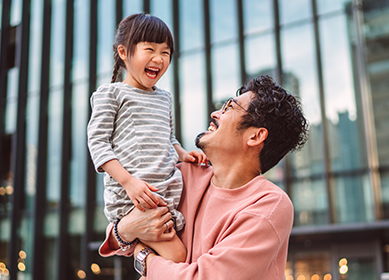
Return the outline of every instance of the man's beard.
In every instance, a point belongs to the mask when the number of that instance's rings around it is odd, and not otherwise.
[[[203,150],[204,148],[204,143],[200,141],[200,140],[205,133],[206,132],[201,132],[203,133],[198,134],[195,140],[195,146],[200,149]]]

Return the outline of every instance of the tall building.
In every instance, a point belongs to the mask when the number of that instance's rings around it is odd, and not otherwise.
[[[92,167],[86,143],[86,127],[90,113],[89,97],[99,84],[109,82],[113,65],[112,46],[115,29],[121,19],[133,13],[144,12],[158,16],[166,22],[173,32],[177,51],[167,72],[157,85],[173,93],[177,137],[187,150],[194,149],[194,137],[207,128],[210,113],[229,97],[248,79],[259,74],[270,74],[289,91],[300,98],[310,125],[310,139],[302,150],[289,155],[265,175],[285,190],[293,201],[295,214],[285,275],[287,280],[380,279],[389,268],[389,0],[297,0],[115,0],[0,0],[0,279],[137,279],[130,257],[101,258],[96,250],[104,238],[107,221],[103,213],[103,183]]]

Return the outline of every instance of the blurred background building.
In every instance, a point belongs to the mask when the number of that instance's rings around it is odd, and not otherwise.
[[[0,279],[138,279],[132,268],[132,259],[116,257],[102,259],[96,251],[104,237],[107,221],[103,213],[103,191],[102,178],[96,174],[91,164],[86,143],[86,126],[90,115],[89,97],[99,84],[109,82],[113,65],[112,46],[116,24],[125,16],[142,11],[158,16],[166,22],[174,34],[177,50],[169,70],[157,85],[171,91],[175,100],[176,135],[186,149],[194,149],[194,137],[208,127],[209,114],[220,106],[245,80],[260,74],[270,74],[290,92],[300,97],[310,124],[310,138],[304,149],[288,157],[265,175],[288,193],[294,203],[295,217],[285,275],[287,280],[380,279],[381,273],[389,271],[389,0],[83,0],[0,0],[0,153]]]

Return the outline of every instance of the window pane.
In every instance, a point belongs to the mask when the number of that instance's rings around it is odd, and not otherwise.
[[[43,0],[33,0],[31,3],[31,14],[30,37],[29,60],[29,67],[28,76],[29,80],[28,85],[28,91],[40,91],[41,60],[42,36],[42,29],[43,7]]]
[[[320,21],[321,48],[322,58],[326,111],[329,133],[331,166],[332,170],[337,171],[357,169],[366,166],[367,161],[364,154],[365,150],[362,145],[364,137],[360,130],[363,124],[363,117],[360,112],[357,112],[356,98],[352,76],[352,66],[350,50],[349,35],[347,29],[347,23],[344,15],[324,19]]]
[[[18,87],[19,69],[17,68],[13,68],[8,71],[8,77],[7,86],[8,84],[7,92],[5,119],[5,130],[6,134],[13,134],[16,130],[17,103],[18,91]]]
[[[309,0],[296,0],[292,1],[288,0],[279,0],[280,20],[280,24],[285,24],[296,21],[309,18],[311,17],[311,1]]]
[[[331,266],[331,255],[325,252],[321,253],[322,252],[315,252],[313,253],[301,253],[296,256],[294,262],[294,274],[295,278],[291,277],[290,279],[313,279],[333,279],[331,276],[332,269]]]
[[[375,1],[371,2],[363,1],[363,18],[364,20],[362,28],[366,46],[363,53],[365,55],[364,60],[370,86],[373,111],[373,115],[376,133],[377,148],[380,166],[389,166],[389,89],[389,37],[389,1]]]
[[[322,179],[315,180],[307,179],[296,181],[291,185],[291,198],[293,202],[294,206],[294,217],[295,215],[294,224],[296,226],[301,226],[314,225],[327,224],[328,207],[327,198],[326,188],[325,183]]]
[[[71,165],[70,188],[70,203],[72,208],[79,208],[85,206],[85,199],[86,179],[87,173],[86,169],[87,157],[89,153],[85,144],[87,143],[86,134],[86,130],[89,114],[88,116],[89,100],[88,83],[81,84],[73,86],[73,93],[74,97],[72,101],[72,154]]]
[[[211,35],[211,41],[216,42],[224,40],[237,38],[238,31],[237,28],[237,14],[236,1],[230,0],[210,0],[210,13]]]
[[[89,74],[89,55],[90,51],[89,40],[89,32],[90,24],[89,26],[90,16],[90,5],[89,1],[81,0],[76,0],[74,3],[74,46],[73,55],[72,76],[72,80],[76,81],[88,78]],[[77,92],[74,93],[77,95]]]
[[[246,68],[247,79],[255,77],[259,75],[266,74],[274,76],[274,71],[276,67],[275,54],[274,37],[274,33],[266,34],[260,36],[252,37],[247,38],[245,43],[246,53]]]
[[[22,0],[11,0],[11,7],[10,24],[11,26],[15,26],[21,23],[22,19]]]
[[[203,52],[197,53],[180,57],[180,68],[182,73],[192,73],[189,75],[182,75],[180,81],[181,90],[180,95],[181,108],[182,130],[183,143],[182,144],[186,150],[191,150],[195,149],[195,137],[200,133],[206,130],[208,124],[209,116],[207,116],[206,92],[205,85],[204,57],[204,53]],[[196,68],[196,72],[192,70]]]
[[[229,45],[216,47],[212,48],[212,65],[213,87],[213,97],[214,103],[223,102],[230,97],[235,96],[237,90],[240,86],[240,69],[238,61],[238,44],[231,44]]]
[[[132,14],[139,13],[143,11],[143,5],[142,7],[143,1],[141,0],[123,0],[123,18],[124,18]]]
[[[163,20],[167,25],[173,34],[173,26],[172,9],[172,5],[171,0],[151,0],[150,6],[151,14],[156,16]]]
[[[54,0],[52,4],[51,27],[51,34],[50,38],[51,42],[50,57],[50,86],[63,84],[64,74],[64,60],[65,56],[64,52],[65,28],[66,4],[65,0]]]
[[[203,8],[202,1],[182,0],[184,1],[180,1],[180,18],[180,50],[183,51],[191,49],[199,48],[204,46],[203,21]]]
[[[345,10],[346,6],[350,4],[352,2],[349,0],[328,0],[324,1],[316,0],[317,9],[319,14],[330,12],[338,10]]]
[[[313,33],[313,27],[309,25],[298,26],[298,27],[283,29],[281,34],[282,48],[283,72],[284,87],[292,94],[298,96],[301,100],[303,107],[304,113],[310,124],[309,140],[301,151],[291,154],[292,164],[292,174],[297,177],[308,176],[314,174],[320,174],[324,173],[323,160],[322,135],[322,129],[320,109],[319,96],[317,85],[317,81]]]
[[[243,15],[244,23],[244,32],[247,33],[258,32],[269,29],[273,28],[273,5],[271,0],[243,0],[243,9],[244,17]]]
[[[116,28],[115,23],[115,1],[107,0],[98,0],[98,31],[97,62],[97,75],[106,74],[112,75],[112,69],[114,64],[113,57],[113,53],[112,46],[114,42],[114,37]]]
[[[361,222],[374,221],[374,214],[372,193],[370,181],[367,175],[363,176],[361,175],[357,176],[355,175],[345,177],[335,178],[335,205],[337,220],[340,223]]]
[[[63,109],[63,90],[51,90],[49,97],[48,124],[48,138],[47,171],[47,188],[46,192],[47,206],[48,209],[57,209],[60,200],[61,174],[62,139]]]

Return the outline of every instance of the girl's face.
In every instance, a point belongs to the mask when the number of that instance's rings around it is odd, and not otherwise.
[[[126,49],[121,44],[118,48],[119,55],[125,63],[127,72],[127,76],[124,82],[134,87],[148,91],[152,91],[154,86],[166,71],[170,63],[170,49],[166,43],[159,43],[139,42],[135,47],[133,55],[127,53]]]

